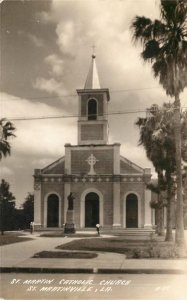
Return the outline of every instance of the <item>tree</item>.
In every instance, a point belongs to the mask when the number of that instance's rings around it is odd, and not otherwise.
[[[11,192],[9,190],[9,183],[2,179],[0,186],[0,214],[1,218],[0,219],[0,226],[1,234],[3,235],[5,230],[9,230],[13,227],[15,207],[15,198]]]
[[[132,23],[131,27],[134,41],[140,41],[143,45],[143,52],[141,53],[143,60],[151,62],[154,76],[159,78],[160,83],[166,91],[166,94],[174,98],[175,126],[174,130],[175,132],[175,141],[176,151],[175,155],[176,163],[177,200],[176,221],[176,234],[175,238],[176,244],[180,253],[183,254],[185,242],[184,235],[183,210],[182,183],[181,156],[181,134],[180,111],[180,100],[179,96],[187,84],[187,6],[187,2],[183,0],[160,0],[160,10],[161,20],[152,20],[143,16],[143,17],[136,16]]]
[[[30,224],[30,222],[32,222],[34,218],[34,194],[30,193],[28,193],[27,198],[26,196],[25,201],[22,206],[23,206],[24,223],[24,226],[27,228],[29,228]]]
[[[174,185],[174,181],[172,176],[176,166],[175,159],[175,145],[173,141],[174,133],[173,127],[174,128],[172,120],[173,118],[172,104],[164,104],[161,109],[156,105],[151,106],[149,110],[149,115],[145,118],[139,118],[136,124],[140,129],[140,137],[139,144],[144,146],[148,159],[152,161],[153,164],[158,175],[158,183],[156,186],[151,183],[148,187],[159,195],[156,203],[150,203],[158,209],[160,215],[164,206],[167,206],[167,221],[166,240],[171,242],[172,238],[172,215],[173,207]]]
[[[153,194],[153,196],[150,203],[151,208],[155,209],[156,214],[157,218],[156,223],[157,227],[156,228],[156,233],[161,236],[165,235],[164,234],[164,208],[166,205],[166,204],[162,195],[163,189],[162,191],[162,186],[158,180],[154,180],[154,182],[152,181],[151,183],[147,184],[147,188],[151,190]]]
[[[5,158],[6,156],[11,154],[11,147],[9,142],[8,141],[10,137],[15,137],[14,133],[13,133],[15,130],[15,128],[12,122],[8,121],[4,118],[0,119],[0,161],[4,155]]]

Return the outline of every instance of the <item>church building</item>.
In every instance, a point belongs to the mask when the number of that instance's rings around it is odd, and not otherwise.
[[[78,140],[76,146],[69,143],[65,144],[65,155],[51,164],[41,169],[35,169],[34,176],[34,221],[37,226],[43,228],[61,228],[66,222],[66,218],[68,206],[68,196],[71,192],[74,196],[74,221],[76,229],[83,228],[93,228],[98,223],[104,228],[151,228],[153,223],[153,212],[150,207],[151,193],[146,187],[151,178],[151,171],[148,167],[144,169],[120,155],[120,143],[108,144],[108,107],[110,100],[109,88],[102,88],[100,84],[95,59],[95,55],[93,53],[90,67],[84,88],[77,90],[79,111],[77,124],[78,134]]]

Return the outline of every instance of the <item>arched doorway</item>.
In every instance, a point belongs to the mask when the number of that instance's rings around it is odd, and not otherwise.
[[[99,223],[99,197],[96,193],[92,192],[91,192],[87,194],[85,198],[85,227],[95,227],[95,225]]]
[[[128,195],[126,199],[126,227],[129,228],[137,228],[138,226],[138,199],[136,195],[132,193]]]
[[[47,227],[58,227],[59,223],[59,199],[57,195],[56,194],[52,194],[48,196],[47,203]]]

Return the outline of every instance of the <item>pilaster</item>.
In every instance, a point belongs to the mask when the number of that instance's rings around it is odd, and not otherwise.
[[[113,185],[113,226],[114,228],[118,228],[121,227],[120,218],[120,182],[114,182]]]
[[[69,182],[65,182],[64,187],[64,223],[66,223],[67,219],[66,221],[68,206],[68,200],[67,198],[70,193],[70,191],[71,187]]]
[[[69,144],[65,144],[65,174],[69,175],[70,173],[71,175],[71,144],[67,143]]]
[[[144,202],[144,206],[145,204],[144,209],[145,209],[144,212],[144,228],[152,228],[152,224],[151,211],[150,203],[151,199],[151,191],[147,189],[145,189],[144,196],[145,201]]]
[[[115,143],[114,146],[114,167],[113,165],[114,171],[114,175],[119,175],[120,173],[120,145],[121,147],[120,143]]]
[[[40,173],[41,171],[39,169],[35,169],[34,188],[34,220],[35,226],[41,227],[42,222],[41,213],[41,190]]]
[[[34,190],[34,221],[35,225],[39,225],[40,227],[41,223],[41,187],[36,190]]]

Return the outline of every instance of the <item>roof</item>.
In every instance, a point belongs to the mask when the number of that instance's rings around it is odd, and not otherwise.
[[[127,174],[125,175],[130,174],[128,175],[135,174],[142,174],[144,173],[144,169],[132,162],[126,158],[122,156],[120,156],[120,174],[122,175]]]
[[[87,77],[85,84],[84,89],[100,89],[101,87],[100,85],[98,73],[96,65],[96,60],[95,62],[96,55],[94,54],[92,55],[92,59],[91,63]]]
[[[64,164],[65,158],[64,156],[62,157],[49,165],[42,169],[42,174],[63,174],[64,172]]]

